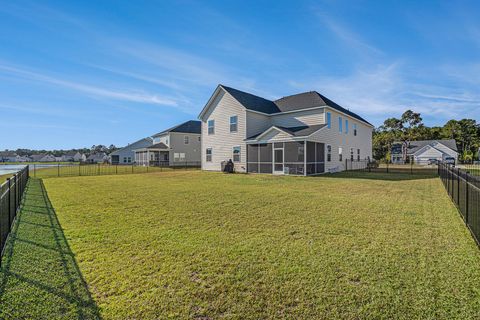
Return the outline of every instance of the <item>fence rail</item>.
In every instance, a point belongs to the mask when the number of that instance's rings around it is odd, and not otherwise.
[[[41,178],[58,177],[79,176],[107,175],[126,174],[157,172],[182,169],[185,170],[194,170],[200,168],[201,163],[191,161],[189,162],[175,162],[171,164],[162,163],[162,165],[143,166],[141,165],[120,165],[98,164],[60,164],[46,165],[38,164],[30,165],[30,176]]]
[[[474,176],[463,168],[455,168],[446,164],[440,163],[438,167],[438,171],[441,179],[449,195],[458,208],[466,225],[479,245],[480,235],[480,181],[477,176]]]
[[[361,171],[366,172],[389,173],[414,174],[427,175],[438,175],[438,168],[436,164],[432,165],[422,165],[410,163],[411,164],[392,164],[387,161],[356,160],[346,159],[345,162],[345,171]]]
[[[29,168],[26,166],[15,174],[0,186],[0,263],[1,266],[1,259],[7,239],[21,203],[22,199],[29,177]]]

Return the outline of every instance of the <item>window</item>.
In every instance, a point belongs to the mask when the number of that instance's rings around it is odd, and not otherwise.
[[[237,132],[238,126],[238,116],[231,116],[230,119],[230,132]]]
[[[239,146],[235,146],[237,147],[233,147],[233,162],[240,162],[241,160],[241,147]]]
[[[345,121],[345,133],[348,134],[349,130],[349,122],[347,118]]]
[[[331,113],[329,112],[326,113],[327,121],[327,127],[330,128],[331,128]]]
[[[360,161],[360,149],[357,149],[357,161]]]
[[[211,162],[212,160],[212,148],[207,148],[206,151],[206,162]]]
[[[354,136],[357,136],[357,124],[353,124],[353,130]]]
[[[339,126],[339,132],[342,132],[343,130],[343,121],[342,117],[340,117],[338,118],[339,122],[338,120]]]
[[[201,136],[198,136],[198,142],[201,142]]]
[[[214,134],[215,132],[215,120],[208,120],[208,132],[209,136],[210,134]]]
[[[327,145],[327,162],[331,162],[331,155],[332,149],[331,145]]]
[[[354,159],[354,149],[352,148],[350,148],[350,160],[353,161]]]
[[[339,147],[338,151],[339,153],[339,161],[342,162],[343,160],[343,152],[342,147]]]
[[[184,143],[185,145],[189,144],[189,136],[184,136]]]
[[[166,137],[165,142],[166,145],[169,145],[169,139],[170,138]]]
[[[123,157],[123,163],[127,163],[127,157]]]
[[[174,153],[174,161],[184,161],[185,159],[185,153]]]

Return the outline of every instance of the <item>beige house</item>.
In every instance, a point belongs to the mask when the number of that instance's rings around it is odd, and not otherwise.
[[[344,108],[322,95],[314,91],[289,96],[273,101],[228,87],[219,84],[200,114],[202,138],[201,157],[203,170],[220,171],[222,163],[231,159],[234,163],[236,172],[308,175],[345,170],[346,160],[363,160],[372,158],[372,125],[362,117]]]
[[[152,136],[153,141],[151,145],[140,148],[134,150],[135,154],[135,163],[140,165],[149,166],[200,166],[201,140],[201,121],[191,120],[163,131]]]

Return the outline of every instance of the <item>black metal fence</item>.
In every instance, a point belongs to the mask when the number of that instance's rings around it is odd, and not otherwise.
[[[54,164],[48,165],[38,164],[30,165],[30,175],[34,177],[41,178],[77,176],[109,175],[124,174],[146,173],[155,172],[162,172],[172,170],[194,170],[200,168],[201,162],[177,162],[175,163],[155,166],[129,165],[92,164]]]
[[[15,174],[0,186],[0,248],[1,252],[0,259],[0,266],[1,264],[1,256],[3,256],[3,251],[10,231],[15,219],[22,200],[23,195],[29,178],[29,172],[28,165]]]
[[[438,171],[441,179],[449,195],[458,208],[463,218],[465,223],[471,232],[478,244],[480,245],[479,238],[480,240],[480,178],[472,174],[461,167],[457,168],[441,163],[438,166]]]
[[[345,171],[361,171],[365,172],[388,173],[413,174],[428,175],[438,175],[438,168],[436,164],[428,165],[422,165],[410,163],[411,164],[393,164],[386,161],[358,160],[345,159]]]

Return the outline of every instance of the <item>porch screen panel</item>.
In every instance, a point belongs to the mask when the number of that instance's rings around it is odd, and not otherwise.
[[[305,156],[304,141],[298,142],[285,142],[284,147],[284,164],[285,170],[288,174],[297,175],[303,175],[305,170],[304,165]]]
[[[272,144],[260,144],[259,147],[259,172],[262,173],[272,173]]]
[[[325,171],[325,144],[323,143],[316,143],[316,173],[324,173]]]
[[[258,164],[259,156],[259,146],[256,144],[249,145],[251,144],[247,145],[247,172],[256,173],[260,172],[259,171],[259,162]]]

